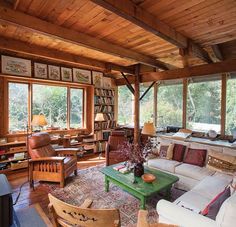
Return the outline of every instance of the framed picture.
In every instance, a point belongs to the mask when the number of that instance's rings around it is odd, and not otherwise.
[[[82,83],[91,84],[91,71],[82,69],[73,68],[73,81],[75,82]]]
[[[31,77],[31,61],[29,60],[18,58],[6,56],[2,55],[2,59],[1,57],[2,63],[2,71],[3,75],[5,72],[6,74],[22,76]]]
[[[103,77],[103,88],[108,88],[108,89],[112,87],[112,83],[111,78],[105,77]]]
[[[51,65],[48,66],[49,74],[49,79],[56,80],[60,80],[60,67]]]
[[[47,77],[47,65],[45,64],[38,63],[34,63],[34,77],[37,78],[41,78],[46,79]]]
[[[67,81],[71,82],[72,80],[72,69],[70,68],[61,67],[61,73],[62,81]]]
[[[101,72],[92,71],[93,81],[93,85],[96,87],[102,87],[103,73]]]

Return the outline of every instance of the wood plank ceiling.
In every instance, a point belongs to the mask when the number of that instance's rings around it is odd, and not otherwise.
[[[4,2],[10,2],[13,10],[15,4],[15,10],[25,13],[43,20],[69,29],[87,34],[97,39],[106,41],[134,51],[172,65],[179,68],[183,67],[183,63],[182,58],[179,54],[179,49],[175,46],[125,19],[99,6],[88,0],[55,0],[51,1],[41,0],[20,0],[16,1],[10,0]],[[132,2],[138,5],[160,20],[167,24],[186,37],[191,39],[212,54],[211,45],[219,44],[225,57],[231,58],[230,52],[231,46],[235,47],[236,31],[236,1],[234,0],[165,0],[133,0]],[[110,62],[124,66],[128,66],[137,63],[137,61],[106,53],[63,41],[19,26],[2,21],[0,23],[0,36],[16,39],[27,43],[61,51],[75,55],[82,56],[106,62]],[[204,62],[198,58],[192,56],[188,56],[188,66],[203,64]],[[224,46],[228,49],[227,53],[223,50]],[[220,43],[229,42],[225,45]]]

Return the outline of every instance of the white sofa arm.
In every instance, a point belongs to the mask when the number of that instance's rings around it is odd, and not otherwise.
[[[159,215],[163,217],[165,219],[169,220],[176,225],[180,226],[181,227],[215,227],[217,226],[215,221],[202,215],[193,212],[168,201],[164,200],[160,200],[157,204],[156,208]]]

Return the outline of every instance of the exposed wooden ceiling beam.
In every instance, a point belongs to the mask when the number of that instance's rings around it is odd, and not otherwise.
[[[152,72],[146,73],[141,75],[140,82],[147,82],[163,80],[180,79],[193,77],[200,76],[205,76],[213,74],[224,73],[236,71],[236,59],[230,59],[232,60],[227,60],[220,62],[208,64],[200,65],[192,67],[182,68],[184,69],[178,69],[168,70],[160,72]],[[126,84],[124,79],[117,79],[116,81],[116,85],[124,85]],[[128,77],[130,83],[134,83],[134,76],[129,76],[131,77]]]
[[[148,31],[180,48],[189,48],[189,52],[190,54],[199,58],[208,63],[212,63],[213,62],[209,55],[207,51],[203,49],[200,45],[197,44],[192,40],[186,37],[167,24],[158,19],[140,6],[136,5],[136,4],[129,0],[90,0],[93,2],[110,11],[131,22]]]
[[[96,70],[102,71],[106,71],[107,67],[108,67],[112,70],[117,71],[121,71],[132,74],[134,73],[134,69],[110,63],[107,63],[89,58],[84,57],[71,54],[68,53],[55,50],[37,46],[35,45],[30,45],[24,42],[0,37],[0,50],[5,51],[9,51],[18,53],[23,54],[30,57],[34,57],[53,61],[63,64],[70,64],[71,66],[78,67],[83,67],[90,68]]]
[[[224,59],[220,48],[219,45],[216,44],[211,46],[214,54],[217,59],[221,61],[225,60]]]
[[[29,15],[16,11],[12,10],[3,0],[0,0],[0,21],[6,22],[32,31],[38,33],[43,34],[56,39],[88,48],[98,51],[116,56],[127,59],[139,62],[145,64],[157,67],[165,70],[172,67],[165,63],[155,59],[154,58],[134,51],[111,43],[100,39],[98,39],[84,33],[79,32],[59,26],[45,21]]]

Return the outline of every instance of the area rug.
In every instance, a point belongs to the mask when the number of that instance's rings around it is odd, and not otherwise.
[[[50,193],[56,197],[70,204],[78,206],[81,205],[86,198],[89,198],[93,200],[92,208],[118,208],[120,212],[121,218],[122,227],[131,227],[136,226],[138,213],[140,206],[140,201],[118,187],[110,183],[110,188],[109,192],[105,192],[104,179],[104,175],[99,171],[103,166],[99,166],[93,167],[83,170],[78,171],[78,176],[73,176],[68,179],[65,188],[59,188],[58,185],[52,184],[45,184],[45,186],[49,188]],[[155,208],[157,203],[162,197],[158,195],[156,195],[147,200],[147,204],[146,206],[149,214],[148,217],[148,221],[152,223],[157,221],[158,215]],[[184,193],[184,192],[176,189],[172,189],[172,200],[174,200]]]

